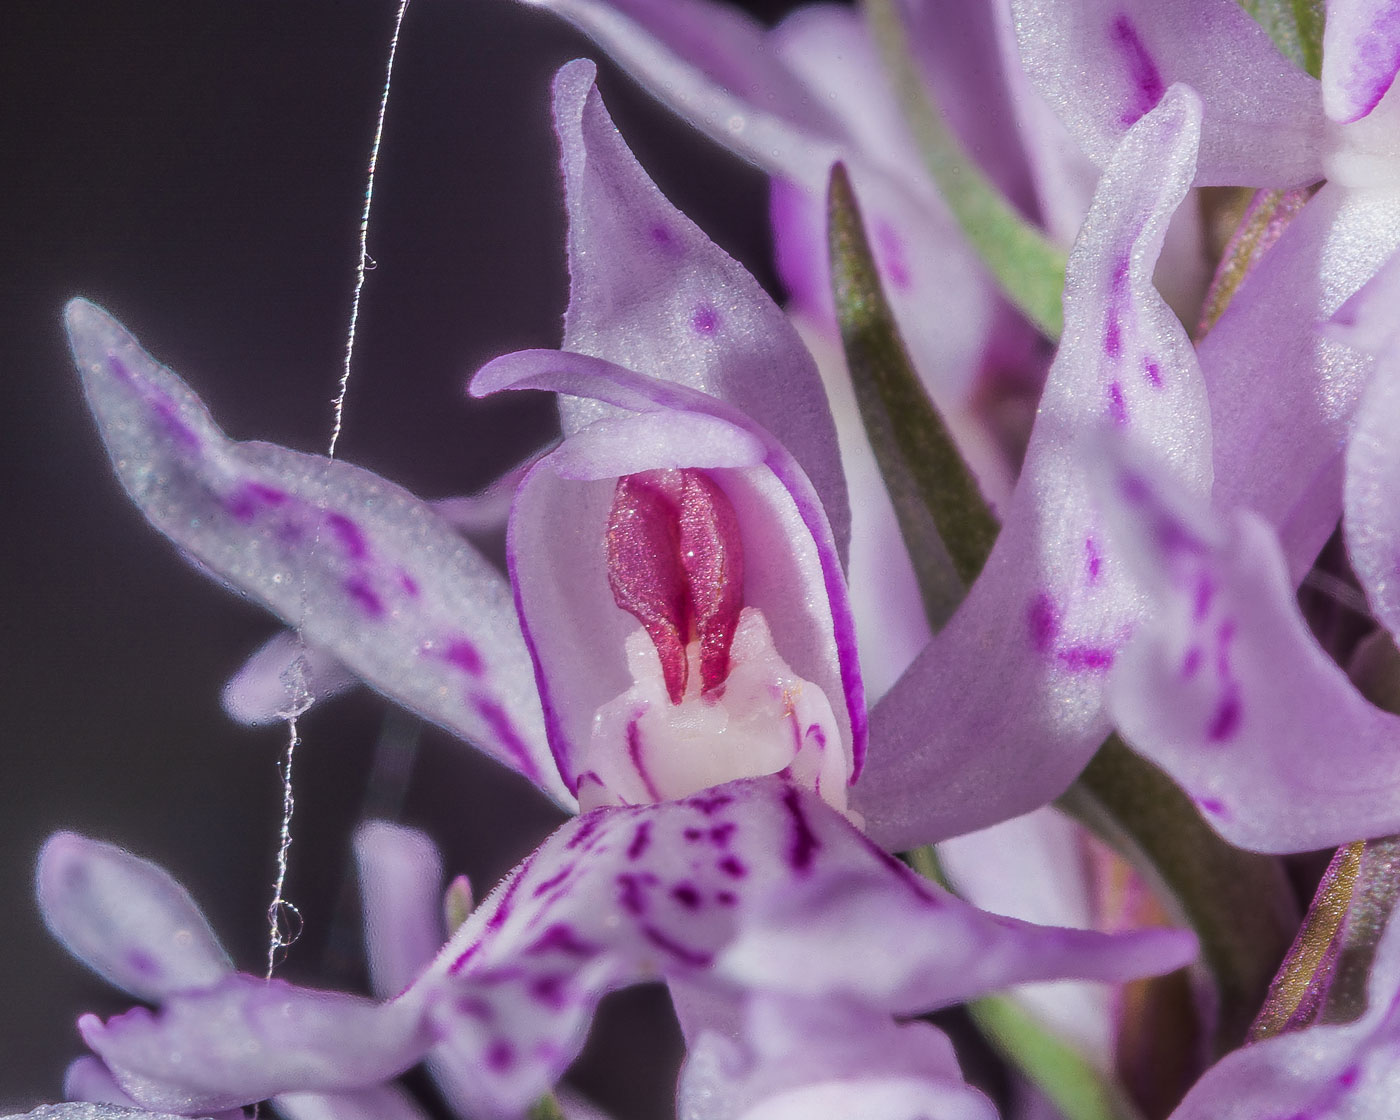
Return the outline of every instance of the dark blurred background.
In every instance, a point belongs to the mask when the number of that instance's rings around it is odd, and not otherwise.
[[[221,683],[273,629],[268,617],[194,573],[120,494],[80,397],[58,322],[63,301],[80,293],[105,305],[202,394],[229,433],[313,451],[325,448],[346,328],[364,175],[394,4],[51,0],[12,7],[0,45],[0,152],[3,417],[3,737],[0,794],[0,1113],[60,1096],[62,1068],[82,1050],[72,1024],[81,1011],[116,1012],[129,1004],[69,959],[45,934],[32,901],[31,863],[45,835],[65,827],[119,843],[166,866],[191,888],[243,968],[261,969],[281,793],[276,767],[285,732],[234,727],[217,704]],[[597,52],[545,13],[503,0],[414,0],[405,24],[377,185],[370,275],[340,454],[434,498],[474,490],[553,433],[552,409],[542,398],[468,404],[461,391],[466,375],[496,353],[558,344],[566,291],[561,194],[548,115],[548,80],[564,60]],[[288,892],[307,922],[280,975],[326,985],[362,985],[348,836],[367,805],[429,830],[482,893],[559,819],[536,794],[441,733],[389,715],[379,699],[362,692],[309,715],[296,761],[296,815]],[[664,192],[770,287],[765,180],[678,123],[605,64],[600,87],[623,132]],[[678,1046],[661,994],[645,991],[610,1000],[575,1081],[624,1119],[667,1115]],[[368,782],[379,739],[418,744],[407,778]],[[746,5],[769,22],[794,5],[776,1]]]

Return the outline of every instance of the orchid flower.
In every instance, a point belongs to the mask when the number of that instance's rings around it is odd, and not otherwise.
[[[1119,936],[1043,928],[983,913],[921,879],[865,836],[847,799],[865,760],[864,704],[842,571],[847,512],[834,435],[811,360],[782,312],[647,181],[606,115],[587,61],[562,69],[554,88],[570,218],[571,293],[563,350],[508,354],[479,372],[472,391],[540,387],[560,392],[565,441],[531,468],[514,500],[509,539],[510,588],[427,505],[365,471],[262,444],[232,444],[192,393],[96,307],[73,304],[68,323],[85,388],[120,476],[149,518],[205,567],[261,600],[371,683],[461,733],[583,815],[563,826],[495,890],[400,996],[380,1004],[235,974],[105,1022],[86,1016],[81,1032],[128,1095],[151,1108],[220,1109],[291,1091],[345,1091],[378,1084],[425,1057],[459,1086],[472,1115],[511,1115],[558,1079],[580,1045],[592,1008],[604,992],[648,978],[668,979],[698,1059],[685,1084],[700,1085],[715,1062],[732,1070],[747,1095],[691,1115],[759,1117],[853,1097],[852,1081],[878,1082],[879,1098],[912,1114],[945,1100],[980,1118],[987,1107],[965,1088],[937,1031],[893,1021],[1009,984],[1054,977],[1114,980],[1171,970],[1191,958],[1195,939],[1179,930],[1146,930]],[[826,1081],[810,1060],[869,1028],[881,1062],[829,1066]],[[1183,147],[1193,138],[1187,96],[1153,119]],[[1130,204],[1107,224],[1141,219]],[[775,1014],[791,1027],[786,1035],[767,1030]]]

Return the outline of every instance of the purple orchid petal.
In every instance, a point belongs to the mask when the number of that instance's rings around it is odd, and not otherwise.
[[[65,1072],[63,1093],[66,1100],[115,1105],[130,1108],[140,1107],[130,1097],[125,1094],[105,1066],[97,1059],[91,1056],[84,1056],[71,1063]]]
[[[1367,1012],[1351,1023],[1313,1026],[1260,1041],[1229,1054],[1202,1077],[1173,1114],[1170,1120],[1258,1120],[1262,1117],[1313,1120],[1358,1120],[1392,1115],[1396,1100],[1396,1050],[1400,1040],[1400,923],[1391,918],[1383,934],[1368,981]]]
[[[1193,351],[1179,323],[1152,286],[1151,275],[1168,219],[1190,185],[1198,132],[1200,104],[1190,91],[1176,86],[1129,133],[1101,180],[1092,210],[1069,261],[1065,336],[1044,392],[1022,475],[989,561],[960,609],[873,712],[870,764],[853,797],[878,842],[897,851],[967,832],[1039,807],[1066,788],[1108,732],[1102,697],[1106,674],[1141,610],[1136,586],[1108,548],[1093,508],[1085,449],[1104,424],[1136,433],[1159,449],[1170,470],[1201,494],[1209,488],[1208,410]]]
[[[1390,88],[1400,67],[1400,5],[1392,0],[1329,0],[1323,39],[1323,62],[1321,79],[1324,108],[1329,118],[1340,124],[1353,123],[1371,112]]]
[[[301,989],[280,981],[234,973],[209,990],[170,997],[159,1012],[138,1008],[104,1022],[90,1014],[77,1023],[85,1042],[104,1061],[125,1093],[145,1106],[187,1113],[239,1106],[289,1090],[338,1091],[376,1086],[417,1062],[437,1038],[425,1013],[424,992],[382,1005],[350,995]]]
[[[1195,955],[1195,938],[1179,930],[1153,930],[1118,936],[1037,927],[985,914],[948,895],[878,849],[822,800],[773,777],[730,783],[686,800],[589,812],[560,828],[478,908],[404,997],[385,1006],[236,975],[209,992],[176,997],[157,1017],[141,1009],[103,1024],[89,1016],[79,1023],[86,1040],[111,1067],[124,1091],[148,1105],[186,1110],[223,1106],[293,1090],[334,1090],[375,1085],[431,1051],[435,1065],[462,1073],[452,1082],[470,1095],[471,1114],[503,1114],[524,1108],[558,1078],[580,1048],[592,1010],[604,992],[645,979],[666,978],[731,994],[739,989],[906,1015],[951,1004],[1000,986],[1056,975],[1117,980],[1174,969]]]
[[[221,694],[221,702],[226,712],[238,722],[254,726],[285,720],[305,700],[315,703],[339,695],[359,683],[353,672],[330,652],[299,643],[293,633],[282,632],[275,635],[256,651],[227,683]]]
[[[442,898],[442,860],[436,845],[423,832],[382,821],[366,821],[355,832],[354,849],[363,902],[364,934],[372,991],[383,1000],[399,994],[433,958],[444,941]]]
[[[986,1098],[964,1082],[951,1044],[941,1032],[923,1021],[898,1025],[888,1016],[860,1007],[762,996],[749,1002],[744,1027],[745,1047],[714,1033],[702,1034],[691,1047],[679,1087],[678,1114],[700,1120],[801,1120],[816,1116],[838,1120],[907,1120],[935,1116],[942,1120],[996,1120],[997,1112]]]
[[[529,662],[505,579],[424,504],[400,488],[358,468],[260,443],[233,443],[219,430],[198,398],[172,372],[157,364],[105,311],[77,299],[66,310],[70,340],[92,410],[123,484],[151,522],[208,569],[301,628],[309,644],[332,652],[364,680],[477,745],[566,804],[572,804],[549,759]]]
[[[1335,338],[1376,355],[1374,374],[1357,411],[1356,426],[1346,455],[1345,528],[1348,555],[1375,614],[1392,635],[1400,631],[1400,593],[1396,587],[1396,567],[1400,557],[1400,515],[1395,502],[1396,485],[1400,478],[1400,460],[1395,447],[1396,424],[1400,416],[1400,332],[1395,315],[1396,299],[1400,294],[1400,255],[1395,256],[1338,314],[1329,333]]]
[[[287,1120],[427,1120],[428,1116],[404,1090],[392,1085],[380,1085],[364,1089],[333,1093],[280,1093],[273,1101],[276,1111]]]
[[[1307,851],[1400,830],[1400,762],[1394,751],[1400,720],[1366,703],[1311,635],[1298,609],[1276,537],[1256,515],[1241,511],[1224,525],[1180,498],[1168,497],[1137,467],[1120,464],[1105,494],[1105,511],[1113,514],[1114,536],[1150,580],[1158,607],[1116,666],[1110,690],[1112,713],[1128,742],[1174,777],[1220,834],[1239,847],[1270,852]]]
[[[1341,511],[1341,455],[1371,361],[1316,329],[1368,280],[1400,245],[1400,195],[1393,190],[1345,191],[1329,183],[1306,206],[1255,269],[1197,351],[1210,393],[1216,471],[1214,497],[1220,509],[1252,508],[1280,530],[1293,579],[1301,579],[1332,532]]]
[[[1013,0],[1022,58],[1031,79],[1096,164],[1106,165],[1124,131],[1157,104],[1172,83],[1186,83],[1198,92],[1205,106],[1200,155],[1195,178],[1196,185],[1296,187],[1321,179],[1325,128],[1317,82],[1284,58],[1263,29],[1233,0],[1195,0],[1163,5],[1149,0]]]
[[[41,913],[50,931],[75,957],[113,984],[143,999],[158,1000],[180,991],[210,987],[232,972],[231,962],[189,893],[162,869],[115,846],[62,831],[51,836],[41,851],[36,870],[36,889]]]
[[[631,685],[623,643],[636,624],[614,601],[607,582],[603,541],[613,496],[612,473],[623,468],[713,466],[738,514],[746,552],[745,603],[763,610],[779,651],[799,676],[820,687],[842,724],[858,775],[865,747],[864,698],[854,648],[854,628],[835,545],[817,494],[795,461],[777,441],[734,407],[687,387],[646,377],[586,355],[540,350],[505,355],[484,367],[474,378],[471,391],[478,396],[505,389],[544,389],[631,410],[628,446],[591,438],[585,428],[537,466],[520,490],[512,520],[510,551],[523,623],[537,659],[548,728],[561,772],[577,780],[581,744],[586,744],[595,712]],[[594,482],[570,481],[554,470],[555,455],[573,477],[596,477]],[[632,445],[655,453],[655,459],[633,457]],[[578,542],[570,553],[559,549],[560,540]],[[716,440],[719,423],[730,433]],[[582,660],[579,649],[598,651]]]
[[[821,499],[843,558],[849,537],[849,510],[833,425],[814,364],[786,316],[748,273],[664,198],[630,153],[609,117],[596,88],[594,64],[581,59],[560,69],[554,88],[555,120],[560,138],[569,218],[570,304],[565,318],[564,347],[698,389],[733,405],[773,433],[802,466]],[[601,415],[596,403],[560,402],[565,431],[569,435]]]

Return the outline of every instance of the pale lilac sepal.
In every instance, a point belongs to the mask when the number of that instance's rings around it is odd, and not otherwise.
[[[683,385],[647,377],[595,357],[561,351],[535,350],[505,355],[482,367],[470,388],[478,396],[508,389],[540,389],[598,401],[627,412],[629,440],[597,439],[584,427],[536,466],[518,494],[508,543],[523,625],[536,658],[547,727],[561,772],[576,781],[579,744],[585,742],[596,710],[628,688],[622,640],[636,625],[615,603],[607,586],[603,537],[616,474],[652,467],[714,467],[737,511],[746,555],[745,603],[763,610],[782,656],[799,675],[820,687],[846,728],[855,776],[860,772],[866,745],[865,703],[855,647],[853,621],[833,534],[813,485],[782,444],[732,405]],[[601,420],[613,436],[621,420],[615,416]],[[571,485],[553,466],[558,461],[576,481]],[[581,660],[579,649],[597,651]]]
[[[1313,637],[1299,611],[1277,539],[1259,516],[1241,510],[1228,518],[1213,518],[1205,504],[1175,496],[1136,466],[1118,459],[1103,493],[1105,509],[1113,518],[1115,538],[1144,574],[1157,606],[1115,668],[1110,690],[1111,711],[1127,742],[1174,777],[1220,835],[1239,847],[1266,852],[1308,851],[1400,830],[1400,719],[1369,705]]]
[[[570,303],[565,317],[564,348],[602,358],[642,373],[700,390],[729,403],[775,435],[802,467],[819,495],[843,561],[849,538],[849,509],[834,428],[815,365],[784,313],[749,274],[663,197],[631,154],[608,115],[595,84],[596,68],[580,59],[561,68],[554,82],[554,116],[560,139],[569,221]],[[596,403],[560,402],[566,435],[599,417]]]
[[[573,802],[551,767],[530,666],[506,580],[424,504],[400,488],[359,468],[263,443],[235,443],[222,434],[198,398],[176,375],[153,360],[117,322],[92,303],[76,299],[66,308],[69,338],[89,402],[120,479],[149,520],[202,566],[301,628],[309,644],[332,652],[359,676],[409,707],[471,741],[569,806]]]
[[[174,996],[156,1013],[140,1007],[104,1022],[94,1015],[82,1016],[77,1024],[85,1042],[106,1063],[124,1092],[145,1106],[187,1113],[240,1106],[288,1090],[338,1091],[376,1086],[416,1063],[437,1038],[425,1015],[425,992],[383,1005],[355,996],[304,989],[239,973],[229,976],[207,990]]]
[[[1260,1041],[1229,1054],[1203,1076],[1172,1115],[1170,1120],[1257,1120],[1278,1117],[1288,1120],[1376,1120],[1393,1115],[1400,1096],[1400,1068],[1395,1059],[1400,1040],[1400,923],[1391,918],[1383,935],[1368,982],[1368,1004],[1364,1015],[1351,1023],[1313,1026]]]
[[[872,713],[872,748],[865,777],[852,796],[877,841],[897,851],[980,828],[1041,806],[1067,787],[1095,751],[1109,728],[1102,701],[1105,677],[1141,610],[1136,584],[1109,547],[1091,501],[1092,474],[1084,452],[1104,425],[1132,432],[1158,450],[1166,469],[1199,494],[1210,484],[1209,413],[1195,355],[1178,321],[1151,284],[1167,221],[1191,184],[1201,107],[1191,90],[1175,86],[1128,134],[1102,177],[1091,212],[1069,261],[1064,339],[1047,382],[1023,472],[989,561],[959,610]]]
[[[1328,0],[1323,41],[1323,63],[1321,77],[1324,108],[1329,118],[1340,124],[1352,123],[1369,114],[1390,88],[1400,67],[1400,5],[1393,0]]]
[[[164,870],[117,847],[65,831],[50,836],[40,853],[36,871],[36,890],[41,913],[51,933],[77,958],[109,982],[142,999],[157,1001],[179,991],[208,987],[232,972],[232,963],[189,893]]]
[[[97,1058],[85,1056],[71,1063],[65,1073],[64,1084],[64,1095],[67,1100],[119,1106],[131,1109],[139,1109],[138,1105],[122,1090],[105,1066]],[[243,1109],[231,1109],[217,1114],[210,1120],[246,1120]],[[141,1110],[138,1115],[149,1116],[154,1115]],[[397,1118],[385,1116],[385,1120],[397,1120]]]
[[[355,832],[353,845],[362,898],[364,938],[372,991],[382,1000],[400,994],[437,953],[444,939],[443,916],[443,871],[441,855],[432,840],[421,831],[373,819],[362,824]]]
[[[238,722],[254,726],[277,722],[303,708],[308,701],[313,704],[340,694],[355,686],[359,678],[332,653],[300,643],[292,632],[277,633],[255,652],[225,685],[220,698],[225,711]]]
[[[1199,93],[1205,108],[1195,185],[1294,187],[1321,179],[1326,126],[1317,81],[1291,64],[1274,45],[1262,27],[1233,0],[1185,0],[1165,4],[1150,0],[1014,0],[1014,12],[1023,61],[1032,81],[1096,164],[1105,165],[1126,129],[1148,112],[1174,83],[1188,84]]]
[[[278,1095],[273,1101],[276,1112],[287,1120],[428,1120],[428,1115],[408,1093],[394,1085],[385,1084],[364,1089],[332,1093],[286,1093]]]
[[[1215,501],[1220,509],[1253,508],[1281,532],[1292,580],[1300,580],[1333,530],[1341,510],[1341,457],[1360,395],[1370,372],[1371,358],[1321,333],[1319,326],[1361,288],[1400,245],[1400,192],[1389,190],[1347,191],[1329,183],[1309,202],[1251,274],[1197,351],[1210,394],[1215,455]]]

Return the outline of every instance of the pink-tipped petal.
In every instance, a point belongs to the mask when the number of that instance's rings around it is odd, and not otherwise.
[[[364,937],[372,990],[380,998],[387,999],[400,993],[436,954],[444,940],[443,915],[442,859],[436,845],[421,831],[373,819],[359,826],[354,837],[354,850],[363,901]]]
[[[594,64],[581,59],[562,68],[554,81],[554,112],[561,145],[569,221],[570,304],[565,317],[564,348],[599,357],[637,371],[704,391],[734,406],[774,434],[800,464],[820,496],[843,558],[849,537],[849,510],[833,424],[813,361],[784,313],[747,272],[665,199],[632,156],[609,117],[596,88]],[[566,434],[599,417],[596,403],[563,402]]]
[[[1322,46],[1323,60],[1321,79],[1324,108],[1329,118],[1340,124],[1352,123],[1369,114],[1389,90],[1400,67],[1400,4],[1393,0],[1329,0]]]
[[[1309,851],[1400,830],[1400,719],[1368,705],[1311,635],[1298,609],[1276,537],[1256,515],[1244,511],[1217,522],[1201,503],[1171,496],[1144,471],[1120,462],[1104,492],[1116,539],[1145,576],[1158,609],[1140,629],[1115,671],[1110,692],[1112,713],[1129,744],[1167,771],[1195,801],[1210,825],[1238,847],[1271,852]]]
[[[116,321],[91,303],[76,299],[66,308],[69,338],[89,402],[120,479],[149,520],[205,568],[301,628],[308,644],[334,654],[365,681],[465,738],[534,782],[565,806],[573,803],[549,761],[530,665],[505,579],[426,505],[398,487],[358,468],[262,443],[234,443],[222,434],[198,398],[177,376],[154,361]]]
[[[1178,321],[1152,286],[1151,277],[1168,220],[1191,183],[1201,104],[1190,91],[1176,86],[1130,132],[1103,175],[1090,215],[1068,265],[1065,336],[1045,389],[1023,472],[989,561],[957,613],[876,708],[872,716],[872,748],[865,776],[852,795],[877,841],[897,851],[977,829],[1037,808],[1065,789],[1096,750],[1109,729],[1102,698],[1107,673],[1141,611],[1137,586],[1108,546],[1091,500],[1093,476],[1084,451],[1104,425],[1133,432],[1156,447],[1168,469],[1199,494],[1209,487],[1209,413],[1194,353]]]
[[[117,847],[65,831],[52,835],[41,850],[36,871],[36,889],[41,913],[51,932],[73,955],[108,981],[141,998],[158,1001],[176,992],[213,986],[232,971],[231,962],[190,894],[164,870]]]
[[[1146,0],[1015,0],[1014,11],[1022,57],[1030,78],[1096,164],[1106,165],[1125,131],[1159,102],[1171,84],[1184,83],[1199,93],[1205,108],[1195,185],[1295,187],[1321,179],[1325,125],[1317,82],[1285,59],[1260,25],[1232,0],[1189,0],[1165,5]]]

